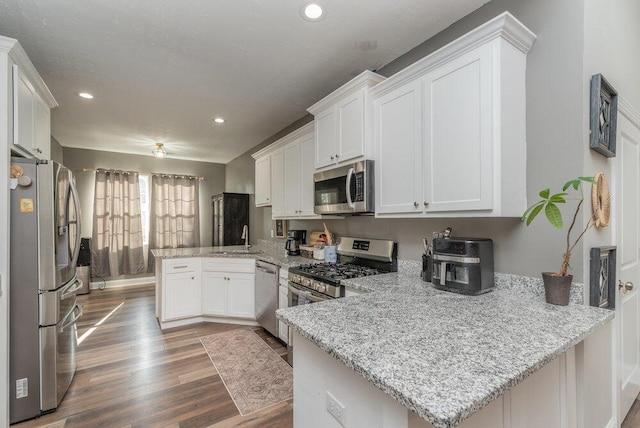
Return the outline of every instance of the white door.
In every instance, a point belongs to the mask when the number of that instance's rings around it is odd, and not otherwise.
[[[315,125],[315,135],[316,139],[315,150],[315,165],[317,169],[323,167],[336,163],[335,155],[337,148],[337,118],[335,108],[330,108],[314,117]]]
[[[640,124],[636,125],[623,114],[619,114],[616,165],[616,190],[615,194],[616,214],[617,255],[619,270],[616,278],[623,287],[617,287],[616,304],[616,320],[618,328],[618,360],[617,364],[619,401],[619,416],[618,423],[622,422],[640,391],[640,340],[638,288],[640,284],[640,143]],[[624,284],[628,284],[631,289],[627,290]]]
[[[284,147],[284,215],[288,217],[300,216],[300,188],[301,184],[300,147],[299,141],[296,141]]]
[[[202,272],[202,313],[205,315],[227,316],[227,274],[223,272]]]
[[[314,207],[314,188],[313,175],[315,171],[314,167],[315,133],[310,133],[309,135],[304,137],[300,143],[301,165],[301,184],[300,207],[302,216],[315,216]]]
[[[255,319],[255,274],[237,273],[229,273],[227,276],[228,316]]]
[[[282,149],[279,149],[271,154],[271,187],[272,209],[272,217],[276,218],[284,215],[285,206],[284,205],[284,153]]]
[[[364,90],[360,90],[346,99],[342,101],[337,105],[338,119],[338,144],[336,156],[336,161],[341,162],[364,155]]]

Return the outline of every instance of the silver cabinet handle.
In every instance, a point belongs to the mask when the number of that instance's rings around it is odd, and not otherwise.
[[[186,265],[182,265],[178,266],[174,266],[174,269],[183,269],[189,267]]]
[[[336,154],[335,157],[337,160],[339,158],[339,154]]]
[[[430,204],[426,201],[423,202],[424,207],[426,207]]]
[[[332,160],[335,160],[335,157],[333,155],[329,158]]]
[[[40,148],[36,147],[34,147],[34,152],[38,153],[42,153],[42,150]]]
[[[416,201],[417,202],[413,202],[415,203],[413,204],[416,209],[419,205],[420,204]]]
[[[618,286],[621,291],[622,289],[623,294],[625,294],[630,291],[633,290],[634,286],[632,282],[630,281],[625,282],[623,283],[620,279],[618,285]]]

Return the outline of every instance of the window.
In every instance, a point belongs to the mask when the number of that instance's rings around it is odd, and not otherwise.
[[[149,239],[149,222],[150,208],[149,199],[150,195],[149,188],[149,175],[140,175],[139,178],[140,195],[141,211],[142,233],[143,237],[143,245],[148,245]]]

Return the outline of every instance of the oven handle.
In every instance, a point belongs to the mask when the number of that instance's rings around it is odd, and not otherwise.
[[[314,295],[310,292],[308,292],[308,299],[313,302],[320,302],[328,300],[331,300],[331,298],[322,298]],[[302,290],[298,290],[300,289],[294,287],[290,284],[288,284],[288,288],[291,293],[298,296]]]
[[[352,200],[351,193],[351,182],[353,175],[355,171],[354,168],[349,168],[347,175],[346,182],[346,190],[347,204],[350,209],[355,209],[355,206]]]

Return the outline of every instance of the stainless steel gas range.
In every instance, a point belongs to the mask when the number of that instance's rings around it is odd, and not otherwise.
[[[337,249],[338,263],[321,263],[300,265],[289,269],[288,278],[288,306],[291,307],[335,299],[345,295],[345,288],[342,282],[343,280],[397,271],[397,243],[390,241],[347,237],[343,237]],[[288,352],[288,361],[292,365],[293,351],[291,333],[290,329]]]

